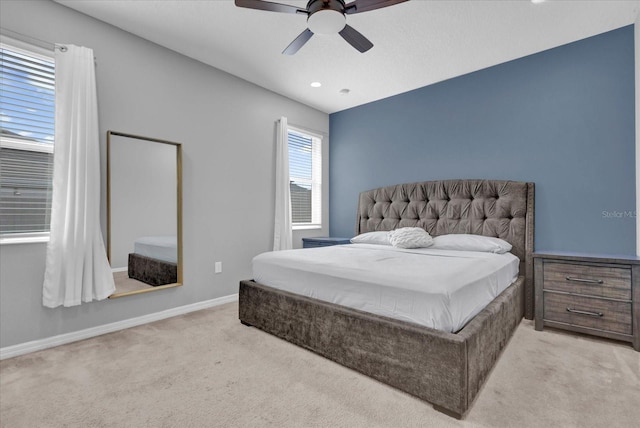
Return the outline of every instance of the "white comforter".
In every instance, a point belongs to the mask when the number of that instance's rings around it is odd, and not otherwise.
[[[390,246],[363,244],[344,245],[263,253],[253,258],[253,272],[255,281],[271,287],[368,312],[414,323],[449,332],[458,331],[517,278],[520,259],[509,253],[499,254],[477,252],[419,249],[401,249]]]
[[[138,238],[134,242],[134,253],[144,256],[172,263],[177,263],[177,240],[176,236],[147,236]]]

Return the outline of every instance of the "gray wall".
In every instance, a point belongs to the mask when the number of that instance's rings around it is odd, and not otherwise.
[[[41,306],[46,244],[20,244],[0,246],[0,348],[113,322],[236,293],[238,280],[251,277],[251,260],[254,255],[272,248],[273,225],[275,120],[284,114],[290,123],[328,136],[329,120],[328,115],[263,89],[218,70],[175,53],[50,1],[2,1],[0,19],[1,27],[46,41],[83,45],[93,49],[96,57],[101,140],[104,149],[107,129],[164,139],[183,143],[184,286],[131,297],[86,304],[77,307],[49,309]],[[300,246],[300,235],[319,236],[327,234],[328,207],[325,202],[323,229],[295,233],[295,245]],[[223,261],[223,273],[213,273],[214,261]],[[325,138],[324,152],[327,160],[328,142]],[[325,169],[324,182],[328,189],[328,175]]]

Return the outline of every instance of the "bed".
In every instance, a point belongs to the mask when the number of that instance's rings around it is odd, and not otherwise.
[[[176,283],[177,281],[177,243],[176,236],[145,236],[136,239],[134,242],[134,252],[129,254],[128,259],[128,275],[129,277],[153,286],[157,286]]]
[[[500,238],[512,245],[511,253],[518,258],[519,272],[518,278],[461,328],[454,333],[380,315],[274,288],[252,280],[241,281],[239,292],[239,319],[244,324],[254,326],[431,403],[438,410],[460,419],[467,412],[506,344],[523,316],[531,319],[533,315],[533,268],[534,183],[496,180],[442,180],[389,186],[364,192],[359,197],[355,235],[376,231],[387,231],[405,227],[421,227],[434,236],[453,234],[473,234]],[[333,281],[329,276],[326,280],[330,285]]]

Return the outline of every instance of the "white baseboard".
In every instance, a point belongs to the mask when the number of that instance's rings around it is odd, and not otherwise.
[[[200,310],[217,306],[238,300],[238,294],[231,295],[174,308],[159,312],[95,327],[24,343],[0,348],[0,360],[54,347],[116,331],[152,322]]]

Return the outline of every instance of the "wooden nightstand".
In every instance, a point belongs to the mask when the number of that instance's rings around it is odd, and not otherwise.
[[[313,237],[311,238],[302,238],[303,244],[303,248],[309,248],[329,246],[335,245],[339,245],[350,244],[350,238],[326,237]]]
[[[542,330],[544,326],[559,328],[614,339],[631,342],[635,350],[640,351],[640,258],[632,257],[612,257],[587,255],[572,253],[534,253],[535,306],[535,330]]]

